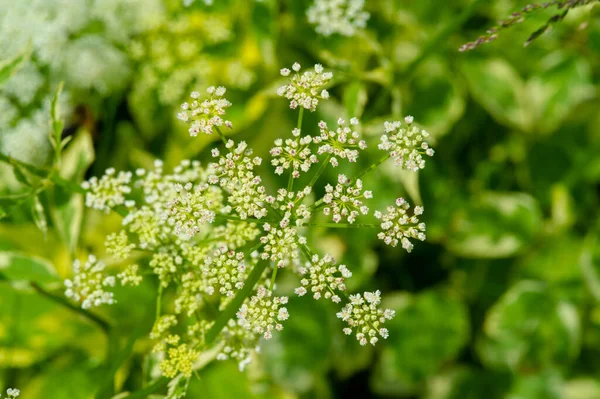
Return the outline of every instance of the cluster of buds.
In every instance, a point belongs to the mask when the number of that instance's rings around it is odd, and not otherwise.
[[[234,290],[238,290],[242,288],[247,274],[247,265],[244,259],[244,253],[231,250],[224,246],[215,251],[213,255],[205,258],[204,265],[202,269],[203,276],[206,280],[205,282],[206,292],[211,295],[217,290],[222,296],[231,297],[235,294]]]
[[[410,204],[403,198],[397,198],[395,205],[387,207],[385,214],[377,210],[374,215],[376,218],[381,220],[381,225],[382,232],[378,233],[378,238],[384,241],[386,244],[394,247],[400,242],[402,246],[407,252],[411,252],[413,245],[408,238],[418,239],[423,242],[426,238],[425,233],[426,227],[425,223],[419,222],[418,216],[422,215],[424,209],[420,206],[416,206],[412,216],[409,216],[407,212],[410,208]]]
[[[320,130],[320,134],[314,138],[314,142],[319,144],[318,155],[325,153],[331,154],[330,163],[335,167],[339,163],[337,158],[346,159],[350,162],[356,162],[359,154],[359,149],[363,150],[367,148],[366,142],[360,139],[359,134],[340,117],[337,121],[338,127],[334,130],[330,130],[324,121],[320,121],[318,125]],[[351,118],[350,125],[358,125],[358,118]]]
[[[268,222],[263,225],[266,234],[259,239],[264,244],[263,251],[261,255],[261,259],[270,261],[274,263],[276,267],[282,268],[288,265],[299,256],[299,244],[306,240],[298,235],[296,228],[288,225],[288,219],[285,219],[281,222],[279,227],[271,226]]]
[[[351,335],[355,330],[356,338],[363,347],[368,343],[375,345],[379,340],[378,336],[385,339],[389,336],[388,329],[381,327],[387,320],[391,320],[395,314],[394,310],[387,309],[383,310],[377,307],[381,301],[379,290],[372,292],[366,292],[363,294],[350,295],[350,303],[344,306],[341,311],[337,313],[337,317],[348,323],[348,327],[342,329],[346,335]]]
[[[313,4],[307,11],[307,16],[309,23],[316,25],[315,31],[324,36],[329,36],[336,33],[345,36],[353,36],[357,30],[365,28],[370,15],[364,9],[365,0],[315,0]]]
[[[333,222],[338,223],[345,218],[350,223],[354,223],[359,212],[364,215],[368,214],[369,208],[363,204],[362,199],[372,199],[372,192],[367,190],[363,192],[363,184],[359,178],[353,185],[345,175],[340,174],[335,188],[330,185],[325,186],[326,193],[322,201],[327,205],[323,210],[325,215],[333,214]]]
[[[322,65],[318,64],[314,65],[314,71],[306,71],[300,75],[299,72],[301,68],[300,63],[293,63],[292,69],[295,73],[291,80],[291,82],[282,86],[277,90],[277,94],[290,100],[290,108],[295,110],[298,106],[311,111],[315,111],[320,100],[329,98],[329,93],[325,88],[333,76],[332,72],[324,72]],[[292,72],[287,68],[283,68],[280,72],[282,76],[288,77]]]
[[[13,399],[17,398],[20,394],[20,390],[15,388],[8,388],[6,392],[7,394],[7,399]]]
[[[132,176],[131,172],[120,172],[115,176],[116,172],[114,168],[109,168],[101,178],[93,177],[81,184],[81,187],[87,191],[86,196],[86,206],[92,208],[108,213],[112,209],[117,206],[122,205],[126,203],[125,195],[131,192],[129,185]],[[129,203],[126,205],[133,205]]]
[[[385,122],[384,126],[386,134],[382,135],[381,142],[378,147],[380,150],[388,151],[397,165],[404,169],[412,171],[417,171],[425,167],[425,160],[422,155],[433,156],[434,151],[425,140],[430,136],[428,132],[412,125],[413,121],[413,117],[409,116],[404,119],[406,126],[399,121],[389,122]]]
[[[183,103],[181,106],[182,111],[178,115],[178,119],[190,124],[189,130],[190,136],[196,137],[200,131],[201,132],[209,135],[213,133],[213,128],[224,125],[231,128],[233,123],[222,118],[226,111],[232,105],[229,101],[223,97],[226,91],[225,87],[217,87],[211,86],[206,90],[210,97],[201,102],[199,101],[200,93],[195,91],[190,94],[191,101]]]
[[[301,280],[302,286],[295,289],[295,293],[300,296],[305,295],[309,290],[312,294],[314,299],[319,299],[323,297],[326,299],[330,299],[335,303],[339,303],[341,299],[336,292],[346,290],[344,279],[352,277],[352,274],[345,265],[336,266],[335,260],[331,255],[327,254],[321,258],[317,255],[313,255],[310,261],[304,266],[298,269],[299,274],[303,276]]]
[[[114,287],[116,280],[114,276],[108,276],[104,273],[105,265],[103,262],[97,260],[95,256],[90,255],[84,264],[77,258],[73,263],[73,278],[65,280],[64,284],[66,288],[65,292],[65,296],[81,303],[82,308],[86,309],[104,304],[111,304],[115,303],[114,294],[105,288]]]
[[[280,322],[288,319],[289,315],[287,309],[283,305],[287,304],[288,298],[284,296],[282,297],[274,297],[271,291],[260,285],[255,295],[242,305],[237,314],[242,326],[246,329],[262,335],[267,340],[271,338],[273,330],[281,331],[283,327]]]
[[[286,170],[292,168],[292,175],[295,179],[300,177],[300,171],[304,172],[308,172],[311,166],[318,162],[317,156],[313,154],[310,148],[313,139],[309,134],[302,137],[300,129],[296,128],[292,132],[293,138],[284,140],[280,138],[275,140],[275,146],[270,150],[270,154],[273,158],[271,163],[276,168],[274,173],[281,175]]]

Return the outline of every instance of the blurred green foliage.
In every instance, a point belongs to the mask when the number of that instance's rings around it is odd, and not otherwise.
[[[335,72],[332,98],[304,122],[306,127],[343,117],[360,116],[371,147],[361,165],[377,160],[376,145],[384,121],[410,114],[434,135],[436,154],[416,179],[387,167],[366,179],[369,186],[392,196],[407,195],[424,206],[429,238],[410,254],[383,246],[363,230],[316,231],[310,240],[351,267],[350,290],[380,287],[397,316],[390,324],[390,338],[374,349],[359,347],[355,340],[343,336],[332,305],[290,299],[290,318],[283,332],[263,346],[262,355],[242,374],[232,362],[214,362],[197,371],[188,388],[190,398],[325,398],[348,397],[448,399],[589,399],[600,398],[600,117],[600,6],[577,9],[524,50],[521,44],[549,15],[543,13],[505,33],[495,42],[468,53],[457,53],[458,47],[525,2],[512,0],[382,1],[368,2],[369,27],[352,38],[318,36],[305,19],[309,0],[216,1],[212,8],[197,0],[189,9],[172,0],[165,2],[161,24],[126,39],[122,48],[132,71],[124,92],[94,93],[94,101],[79,96],[74,105],[92,109],[92,121],[68,120],[70,140],[63,153],[58,175],[74,184],[109,167],[128,169],[148,166],[157,157],[172,166],[182,158],[209,159],[205,147],[214,136],[192,141],[174,121],[175,108],[191,89],[201,89],[213,83],[232,86],[234,133],[245,140],[266,160],[274,139],[295,126],[294,116],[274,93],[280,82],[277,69],[292,63],[322,63]],[[150,343],[146,336],[153,322],[154,284],[147,280],[139,288],[117,291],[118,304],[99,313],[119,327],[108,336],[95,324],[32,289],[32,282],[61,294],[60,278],[69,276],[71,262],[78,253],[103,253],[104,237],[120,223],[118,216],[84,212],[81,195],[68,193],[57,185],[32,197],[24,195],[39,182],[25,180],[3,164],[0,177],[0,388],[19,387],[24,398],[90,398],[108,391],[136,390],[156,375],[156,359],[146,356]],[[26,51],[0,65],[0,86],[11,80],[11,69],[28,62]],[[297,283],[291,275],[278,288],[291,297]],[[50,225],[45,236],[37,227],[33,210]],[[266,186],[277,187],[279,176],[265,176]],[[7,150],[6,134],[0,131],[0,149]],[[27,141],[9,143],[27,153]],[[8,205],[21,197],[26,207]]]

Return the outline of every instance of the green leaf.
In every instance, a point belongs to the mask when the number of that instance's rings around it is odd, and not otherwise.
[[[368,99],[366,86],[361,81],[357,81],[348,85],[345,90],[343,100],[346,110],[348,118],[356,117],[359,118],[362,116],[366,103]]]
[[[15,177],[19,182],[27,187],[32,187],[32,185],[29,180],[24,170],[18,164],[14,164],[13,167],[13,173]]]
[[[580,346],[581,328],[577,309],[570,303],[564,300],[554,298],[547,285],[534,281],[522,280],[505,293],[500,299],[487,313],[482,334],[477,343],[477,350],[483,362],[491,368],[515,371],[524,370],[539,370],[554,366],[563,366],[578,355]]]
[[[11,59],[0,62],[0,85],[4,84],[7,80],[15,74],[25,63],[29,58],[31,54],[31,46],[28,44],[24,50]]]
[[[514,382],[509,393],[506,395],[506,399],[564,399],[562,391],[562,378],[554,369],[537,374],[532,374],[519,376]]]
[[[8,280],[15,281],[28,281],[43,284],[61,280],[57,275],[53,266],[50,262],[44,259],[14,252],[4,252],[0,254],[0,274],[4,275]]]
[[[93,162],[95,158],[94,147],[93,141],[90,133],[85,130],[80,130],[71,141],[62,154],[60,169],[60,176],[77,184],[82,181],[87,170]]]
[[[33,199],[32,212],[32,216],[36,225],[44,234],[46,236],[48,228],[47,220],[44,208],[38,196],[34,196]]]
[[[530,131],[533,124],[532,115],[527,112],[527,99],[525,85],[521,77],[511,64],[501,58],[486,58],[480,59],[469,57],[461,64],[461,69],[471,92],[476,101],[492,115],[499,122],[524,131]]]
[[[449,250],[457,255],[470,258],[501,258],[513,256],[530,244],[541,227],[541,212],[535,198],[523,193],[510,193],[486,192],[469,203],[455,214],[453,222],[448,233],[447,246]]]
[[[385,325],[389,330],[389,338],[381,343],[383,351],[375,368],[372,382],[374,391],[382,395],[393,396],[413,394],[417,388],[427,380],[431,374],[435,374],[444,363],[453,359],[467,342],[470,335],[468,310],[462,301],[448,293],[438,290],[430,290],[414,296],[407,294],[388,295],[383,307],[394,309],[396,313],[395,317]]]
[[[56,205],[51,208],[51,215],[54,226],[58,231],[61,238],[67,245],[71,253],[74,253],[77,247],[83,219],[84,209],[84,200],[82,195],[74,194],[76,195],[71,195],[70,199],[66,202],[54,204]]]
[[[506,375],[504,375],[487,370],[482,370],[463,366],[459,366],[444,371],[439,374],[432,377],[428,382],[426,393],[423,399],[479,399],[483,398],[490,399],[505,399],[505,394],[510,383],[510,378]]]

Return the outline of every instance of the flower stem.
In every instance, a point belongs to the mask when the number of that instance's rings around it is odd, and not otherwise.
[[[218,126],[214,126],[214,127],[222,141],[225,145],[227,144],[227,140],[222,132]]]
[[[205,344],[208,345],[212,343],[231,318],[233,318],[245,299],[250,295],[250,293],[262,275],[268,265],[268,261],[259,261],[256,265],[244,283],[243,287],[236,295],[233,299],[227,306],[218,316],[211,328],[207,331]]]
[[[69,191],[78,193],[85,194],[86,190],[74,183],[61,177],[56,170],[47,170],[16,159],[0,152],[0,161],[4,162],[12,166],[18,166],[26,170],[32,174],[39,177],[48,179],[57,185],[63,187]]]
[[[385,155],[373,164],[371,165],[366,169],[357,175],[353,180],[354,181],[358,180],[359,179],[373,170],[388,159],[389,159],[391,155],[389,153],[385,153],[387,154]]]
[[[81,315],[90,321],[96,324],[108,335],[110,334],[111,326],[109,322],[103,318],[86,310],[74,305],[64,298],[47,291],[35,282],[31,282],[30,285],[34,290],[43,296],[55,302],[60,305],[65,307],[72,311]]]

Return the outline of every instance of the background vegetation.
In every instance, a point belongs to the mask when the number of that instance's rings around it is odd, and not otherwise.
[[[328,303],[290,299],[290,318],[283,332],[264,345],[262,355],[242,374],[233,362],[212,362],[190,384],[189,398],[417,398],[428,399],[529,398],[600,399],[600,99],[600,6],[572,10],[560,24],[525,48],[521,44],[554,13],[549,10],[537,14],[475,51],[460,54],[457,48],[525,4],[515,0],[450,0],[446,1],[386,0],[367,2],[368,26],[351,37],[318,35],[305,17],[311,1],[256,1],[216,0],[211,7],[198,0],[186,9],[177,1],[90,1],[82,9],[60,0],[0,2],[0,56],[18,61],[20,68],[0,85],[0,152],[44,168],[50,163],[49,100],[60,80],[66,83],[60,104],[67,121],[65,135],[73,137],[64,150],[61,176],[75,184],[110,167],[133,170],[161,157],[171,167],[184,158],[207,160],[206,144],[218,137],[203,136],[191,141],[184,126],[174,120],[177,106],[190,90],[220,84],[229,87],[236,137],[247,141],[265,159],[274,139],[293,128],[296,118],[274,91],[282,83],[278,70],[297,61],[306,66],[320,62],[336,73],[331,98],[304,122],[306,127],[342,115],[362,117],[363,131],[372,139],[381,133],[383,121],[410,115],[433,134],[436,155],[418,175],[399,173],[390,167],[367,178],[371,188],[424,204],[427,239],[408,254],[400,248],[384,247],[373,235],[360,230],[316,231],[321,248],[356,266],[350,290],[380,288],[397,315],[390,325],[390,338],[376,348],[364,348],[343,335],[334,310]],[[19,387],[24,398],[101,398],[104,386],[114,384],[120,390],[137,391],[153,375],[147,335],[154,320],[154,282],[148,279],[138,288],[116,290],[117,305],[100,310],[116,327],[108,333],[73,310],[35,289],[37,283],[60,296],[75,256],[89,252],[103,254],[104,238],[120,224],[119,216],[84,210],[81,194],[68,194],[57,187],[32,194],[13,169],[5,165],[0,170],[0,339],[0,388]],[[292,277],[279,288],[291,294],[296,283]],[[276,187],[278,176],[270,175],[265,184]]]

